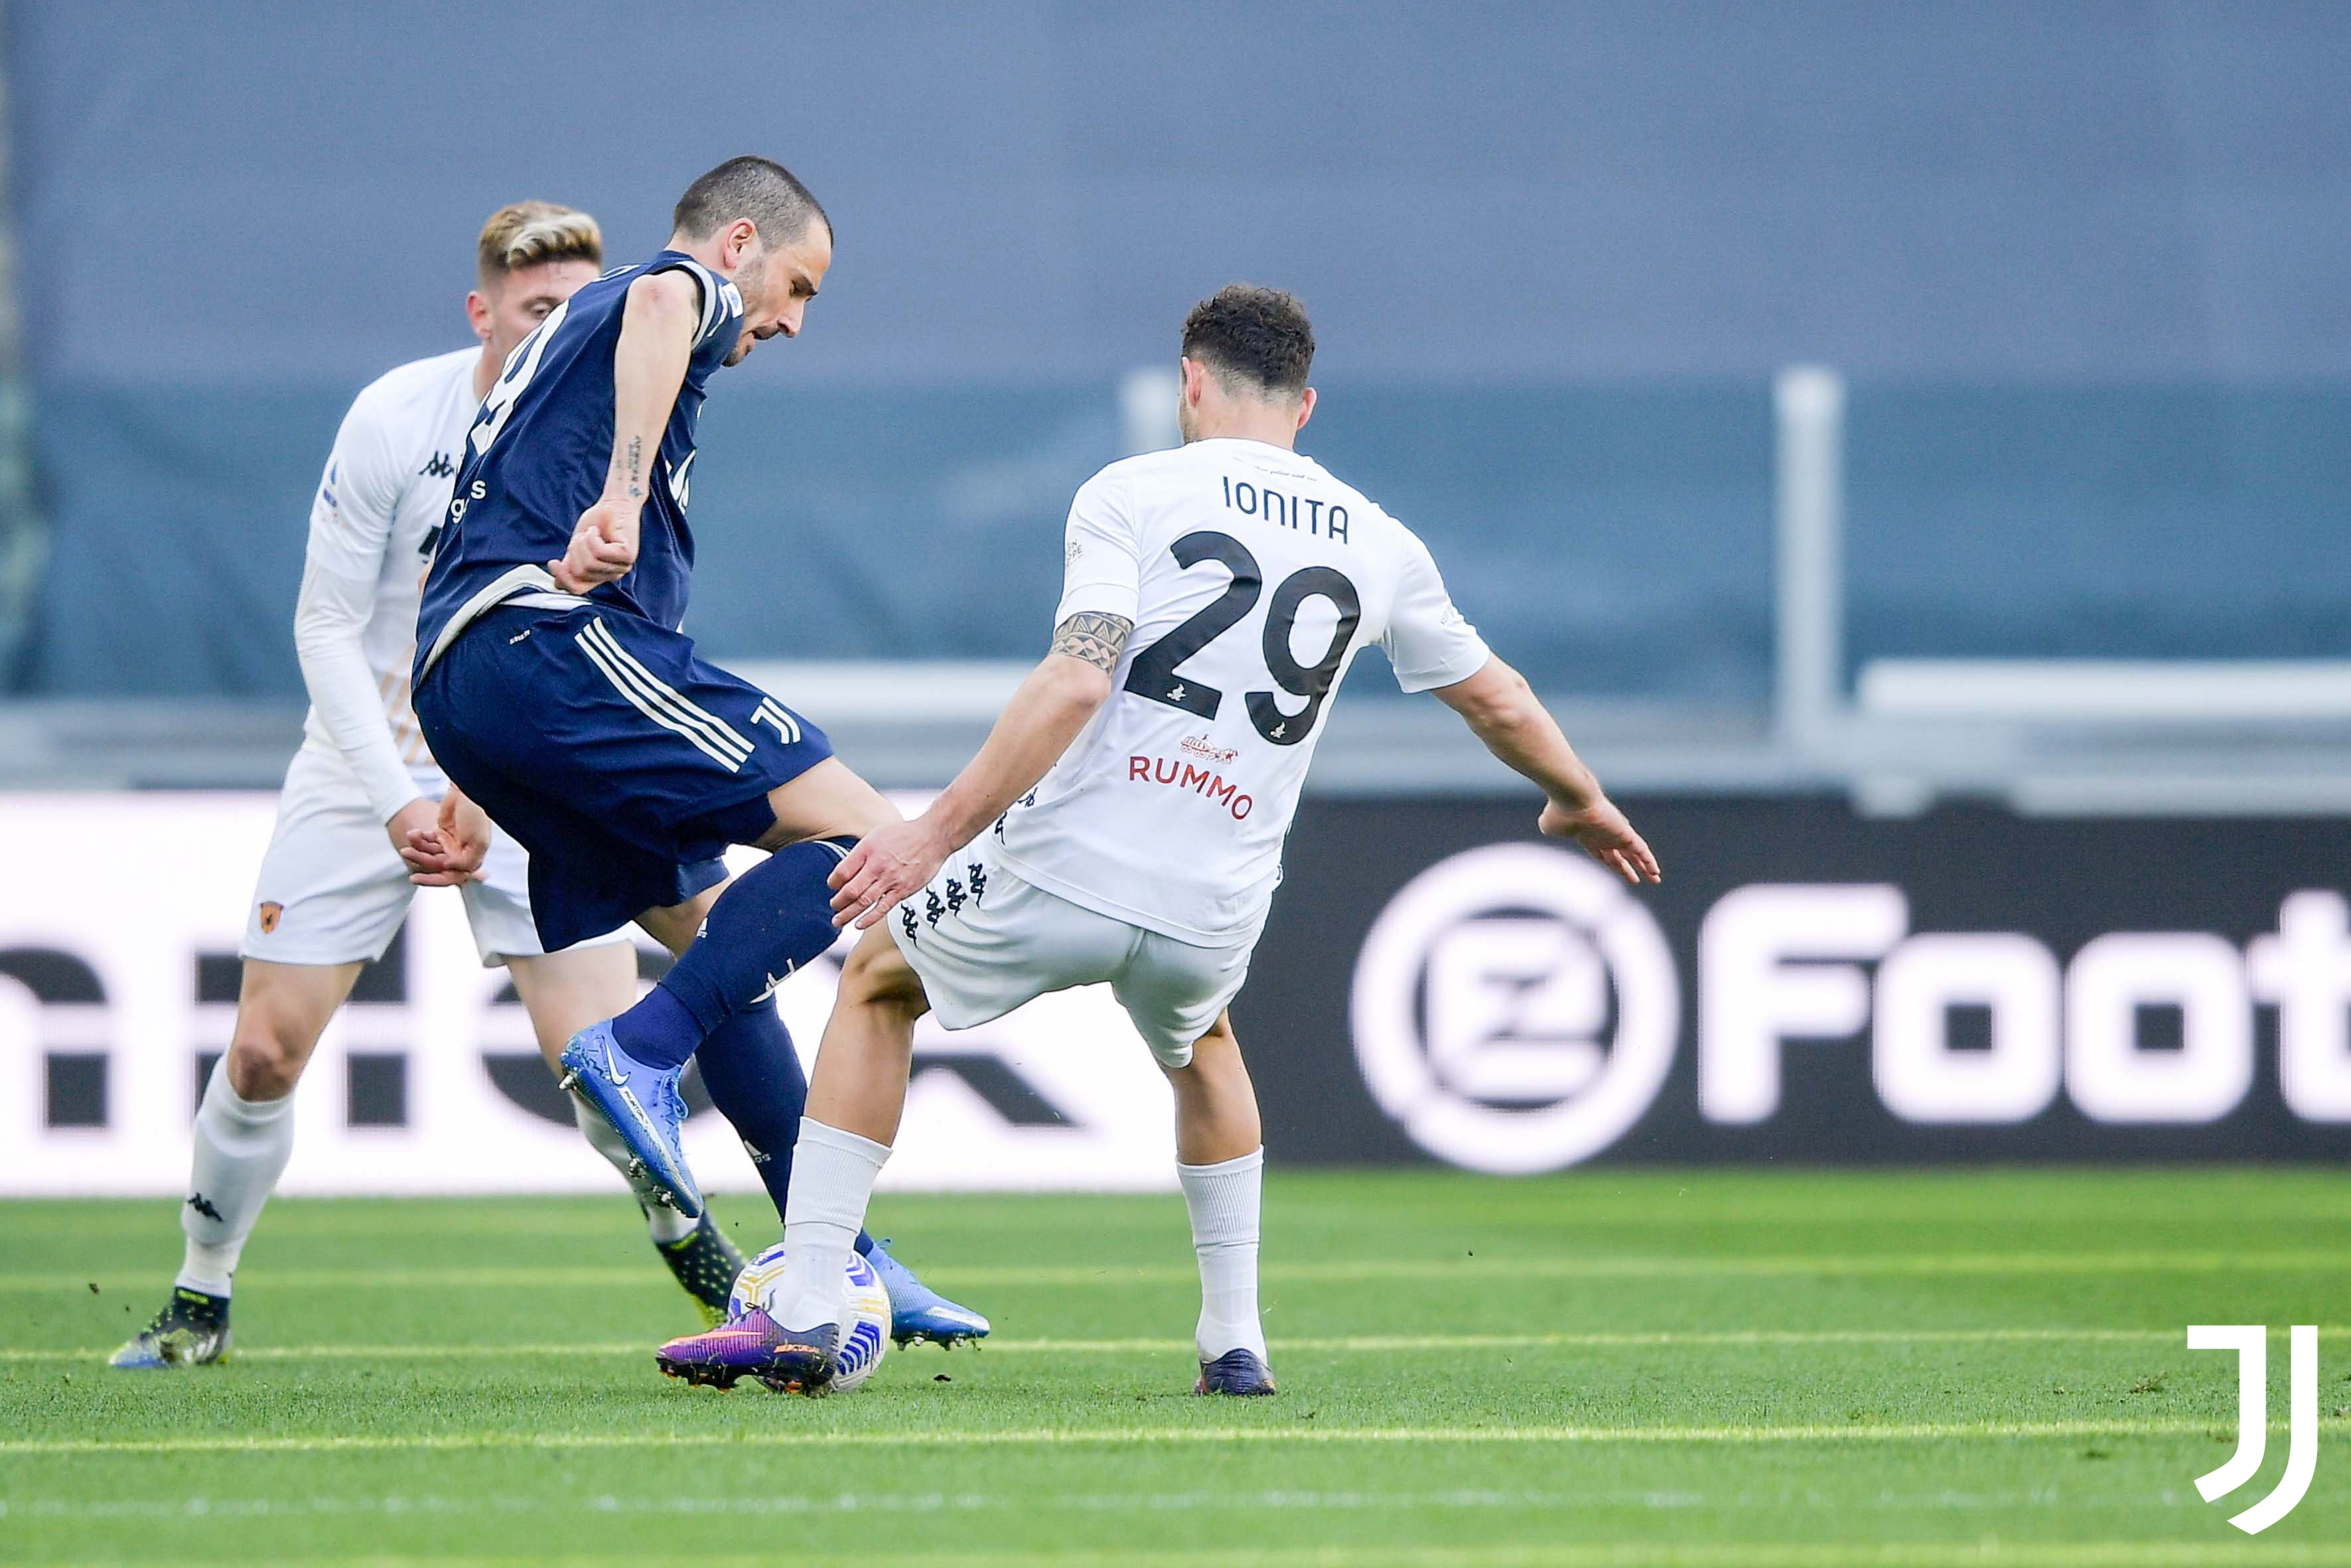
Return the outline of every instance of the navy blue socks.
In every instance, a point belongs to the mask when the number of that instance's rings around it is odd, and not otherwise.
[[[657,985],[612,1023],[621,1049],[649,1066],[677,1067],[694,1057],[714,1105],[734,1127],[751,1155],[781,1221],[808,1088],[805,1072],[773,999],[780,980],[829,950],[836,938],[828,879],[855,840],[842,839],[789,845],[736,880],[712,906],[702,932]],[[861,1230],[854,1246],[861,1256],[871,1249],[871,1238]]]
[[[614,1038],[629,1055],[653,1067],[679,1067],[729,1019],[758,1008],[772,1015],[771,996],[781,980],[830,948],[838,934],[832,924],[829,877],[855,840],[813,841],[786,847],[737,879],[713,905],[701,934],[648,996],[613,1021]]]
[[[807,1092],[807,1080],[793,1043],[771,1000],[730,1018],[706,1039],[695,1059],[714,1105],[734,1127],[750,1154],[781,1222]],[[855,1249],[862,1255],[870,1249],[871,1239],[861,1231]]]

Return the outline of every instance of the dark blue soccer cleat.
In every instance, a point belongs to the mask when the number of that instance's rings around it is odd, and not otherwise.
[[[229,1323],[230,1298],[214,1296],[183,1287],[175,1287],[171,1299],[152,1322],[110,1356],[109,1365],[124,1370],[156,1370],[214,1364],[228,1359],[231,1341]]]
[[[694,1384],[730,1390],[742,1376],[754,1376],[778,1391],[820,1396],[826,1392],[833,1372],[838,1327],[830,1322],[804,1332],[783,1329],[762,1309],[755,1307],[703,1333],[674,1339],[656,1351],[657,1366],[664,1375]]]
[[[677,1088],[682,1070],[657,1068],[635,1061],[618,1046],[609,1019],[590,1026],[573,1036],[559,1058],[565,1071],[560,1082],[611,1124],[632,1153],[632,1176],[642,1176],[666,1203],[688,1218],[701,1218],[705,1206],[683,1152],[680,1128],[686,1113]]]
[[[900,1346],[925,1339],[951,1349],[956,1343],[985,1338],[991,1330],[987,1318],[946,1299],[925,1284],[888,1251],[889,1239],[876,1240],[865,1259],[883,1284],[890,1301],[893,1341]]]
[[[1203,1361],[1195,1394],[1202,1396],[1264,1396],[1278,1393],[1277,1384],[1262,1358],[1246,1348],[1235,1348],[1210,1361]]]

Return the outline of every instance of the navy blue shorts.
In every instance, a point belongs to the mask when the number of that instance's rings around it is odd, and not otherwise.
[[[692,639],[622,611],[505,605],[486,612],[447,648],[414,693],[414,712],[441,768],[529,852],[528,890],[537,929],[550,952],[618,927],[645,910],[679,904],[726,876],[719,857],[729,844],[755,842],[774,822],[765,795],[833,754],[822,732],[753,685],[695,657]]]

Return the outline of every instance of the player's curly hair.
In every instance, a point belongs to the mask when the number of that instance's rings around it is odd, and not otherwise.
[[[477,272],[484,287],[514,270],[553,261],[580,260],[601,268],[603,256],[601,229],[596,220],[588,214],[545,201],[524,201],[503,207],[489,216],[480,234],[477,249]]]
[[[1185,319],[1180,351],[1211,369],[1228,384],[1294,398],[1307,387],[1315,345],[1311,322],[1298,299],[1287,291],[1234,283],[1195,306]]]

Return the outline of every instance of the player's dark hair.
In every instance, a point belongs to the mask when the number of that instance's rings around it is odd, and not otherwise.
[[[822,222],[829,237],[832,231],[830,220],[805,185],[779,162],[760,156],[746,155],[730,159],[695,179],[677,203],[674,214],[674,231],[692,238],[703,238],[737,219],[748,218],[769,246],[790,243],[804,234],[811,222]]]
[[[1204,363],[1228,384],[1294,397],[1307,387],[1315,345],[1311,323],[1297,298],[1281,290],[1233,283],[1194,307],[1183,323],[1181,354]]]

